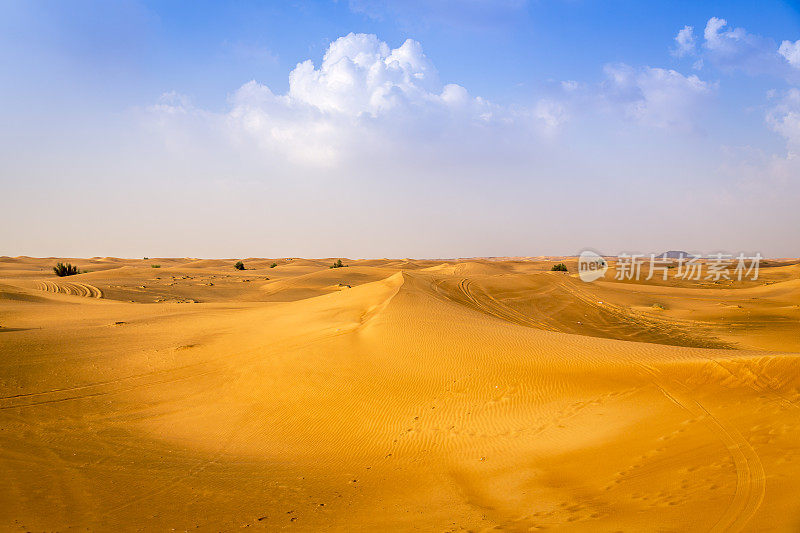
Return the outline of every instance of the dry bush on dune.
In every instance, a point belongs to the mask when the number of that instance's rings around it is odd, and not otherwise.
[[[60,277],[68,276],[73,275],[80,273],[79,269],[75,266],[69,263],[64,264],[60,262],[53,268],[55,274]]]

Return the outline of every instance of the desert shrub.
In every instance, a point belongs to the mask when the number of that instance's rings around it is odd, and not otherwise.
[[[69,263],[64,264],[64,263],[59,262],[53,269],[56,275],[60,277],[75,275],[79,273],[79,269],[75,266]]]
[[[159,268],[162,266],[159,264],[151,264],[151,268]]]
[[[277,267],[277,263],[275,262],[273,262],[270,266],[270,268],[274,268]]]
[[[144,257],[143,260],[147,260],[150,258],[148,257]]]
[[[340,268],[348,266],[343,264],[341,259],[337,259],[330,268]]]
[[[234,266],[235,269],[240,270],[245,270],[245,267],[242,261],[237,261]]]
[[[567,268],[565,264],[563,263],[559,263],[552,266],[551,271],[566,272],[567,272]]]

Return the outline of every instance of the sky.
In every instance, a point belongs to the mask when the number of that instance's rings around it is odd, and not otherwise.
[[[564,0],[341,0],[332,2],[74,1],[0,0],[0,255],[83,257],[428,257],[574,255],[587,248],[607,254],[661,252],[667,249],[798,258],[800,251],[800,5],[795,2],[667,2]]]

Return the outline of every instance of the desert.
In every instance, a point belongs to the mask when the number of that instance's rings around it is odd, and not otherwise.
[[[800,525],[795,496],[800,486],[800,261],[766,261],[758,281],[616,281],[612,276],[589,284],[578,279],[576,258],[562,258],[568,272],[552,272],[552,259],[348,260],[331,269],[334,259],[243,259],[244,270],[234,269],[234,260],[70,258],[82,273],[64,277],[53,275],[54,258],[0,257],[0,450],[4,489],[0,495],[0,521],[8,530],[262,530],[585,531],[795,531]]]

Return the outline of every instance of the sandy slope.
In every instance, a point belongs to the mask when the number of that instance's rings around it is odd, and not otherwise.
[[[348,268],[328,269],[331,260],[248,259],[250,270],[235,271],[232,260],[153,259],[140,262],[110,258],[72,261],[91,272],[61,279],[48,272],[53,259],[0,258],[0,480],[0,527],[12,530],[232,530],[236,529],[481,531],[500,528],[515,531],[799,531],[800,521],[800,265],[787,261],[764,269],[760,282],[726,284],[582,282],[570,274],[550,272],[548,261],[349,261]]]

